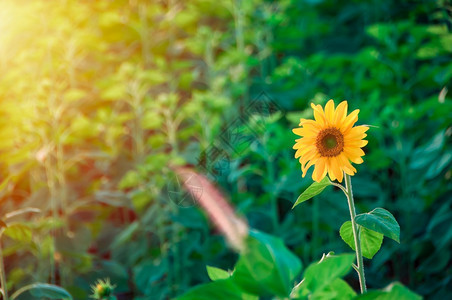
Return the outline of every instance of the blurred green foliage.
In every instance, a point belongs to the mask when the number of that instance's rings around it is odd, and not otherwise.
[[[311,117],[309,102],[324,104],[329,99],[348,99],[350,107],[361,109],[359,123],[374,125],[369,132],[365,160],[353,180],[358,213],[382,206],[393,212],[401,227],[401,245],[387,239],[384,246],[365,267],[369,288],[381,288],[396,280],[420,294],[435,299],[451,295],[452,199],[452,100],[450,96],[452,72],[452,11],[447,1],[377,1],[285,0],[277,2],[260,0],[118,1],[11,1],[4,3],[0,42],[0,111],[1,215],[24,206],[39,207],[42,213],[17,217],[26,227],[19,226],[3,239],[9,290],[37,281],[61,284],[77,299],[86,299],[95,279],[110,277],[119,299],[163,299],[181,294],[196,284],[209,281],[205,264],[230,270],[237,258],[196,206],[182,207],[170,199],[169,183],[174,178],[169,166],[184,164],[199,165],[199,156],[215,144],[225,152],[226,167],[212,176],[253,227],[281,238],[306,265],[333,249],[336,253],[350,251],[338,236],[340,225],[349,218],[346,201],[339,191],[332,189],[292,211],[293,202],[311,182],[310,175],[303,179],[291,148],[295,137],[291,131],[301,117]],[[244,114],[237,125],[234,120],[263,92],[277,105],[280,112],[270,115]],[[221,143],[221,134],[229,127],[249,137],[247,146]],[[346,280],[357,290],[357,278],[349,276]]]

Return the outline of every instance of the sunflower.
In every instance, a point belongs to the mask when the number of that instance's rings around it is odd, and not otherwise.
[[[297,150],[294,157],[299,159],[304,178],[307,171],[311,166],[316,165],[312,177],[318,183],[328,174],[331,180],[337,180],[342,183],[344,172],[349,175],[354,175],[356,170],[350,163],[362,164],[363,160],[361,157],[365,155],[362,149],[368,142],[362,139],[366,137],[367,126],[354,126],[358,118],[359,109],[355,110],[347,115],[348,104],[346,100],[342,102],[335,108],[333,100],[329,100],[324,109],[319,105],[310,104],[314,111],[314,120],[300,119],[300,128],[292,129],[295,134],[301,136],[296,142],[293,148]]]

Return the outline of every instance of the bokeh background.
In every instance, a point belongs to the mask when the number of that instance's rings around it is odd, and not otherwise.
[[[359,213],[381,206],[392,212],[401,225],[401,244],[385,239],[382,249],[371,261],[365,260],[368,287],[379,289],[396,280],[429,299],[445,299],[452,294],[452,99],[450,94],[452,73],[452,4],[446,0],[402,1],[285,0],[277,2],[261,0],[74,1],[4,0],[0,2],[0,214],[32,206],[42,211],[17,217],[16,233],[2,236],[9,290],[15,290],[27,283],[36,281],[56,283],[66,288],[78,299],[87,299],[91,284],[98,278],[111,278],[119,299],[169,299],[208,279],[205,264],[231,269],[237,257],[200,208],[183,193],[171,167],[190,164],[215,182],[251,226],[280,237],[307,265],[331,250],[337,253],[351,251],[338,235],[340,224],[349,219],[346,198],[334,188],[311,201],[290,210],[297,197],[313,180],[308,176],[302,179],[299,163],[293,157],[294,129],[301,117],[312,118],[310,103],[325,104],[328,99],[348,100],[350,109],[360,109],[359,124],[370,124],[365,160],[352,180]],[[351,273],[347,279],[357,290],[357,278]]]

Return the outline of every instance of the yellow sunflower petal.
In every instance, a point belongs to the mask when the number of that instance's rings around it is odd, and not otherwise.
[[[335,175],[339,182],[342,182],[343,176],[340,163],[339,162],[337,159],[337,157],[332,157],[331,160],[331,166]]]
[[[297,135],[302,136],[309,137],[307,136],[314,137],[317,135],[318,131],[318,130],[310,128],[311,127],[306,126],[301,128],[296,128],[292,129],[292,132]]]
[[[312,109],[313,107],[314,113],[314,117],[316,122],[319,123],[320,126],[323,127],[325,126],[327,122],[326,119],[323,109],[320,105],[314,105],[312,102],[311,104]]]
[[[301,156],[301,154],[302,148],[301,148],[297,149],[297,150],[295,154],[295,158],[297,158]]]
[[[344,147],[344,152],[346,152],[350,154],[352,155],[350,156],[364,156],[365,154],[363,150],[359,148],[349,147]]]
[[[351,141],[346,141],[344,145],[346,146],[344,147],[356,147],[360,148],[365,146],[369,143],[368,142],[367,140],[353,140]]]
[[[368,135],[365,134],[365,133],[369,128],[369,127],[361,125],[361,126],[352,127],[345,136],[345,139],[361,139]]]
[[[307,165],[301,165],[302,175],[302,177],[305,177],[306,173],[311,166],[315,164],[317,160],[315,159],[314,159],[310,161],[309,162]]]
[[[343,123],[342,123],[340,128],[343,133],[346,134],[352,127],[356,122],[358,119],[358,117],[359,109],[357,109],[355,110],[347,116]]]
[[[356,174],[356,169],[352,166],[349,160],[343,152],[342,154],[337,157],[337,158],[341,165],[343,170],[349,175],[354,175],[355,172]]]
[[[297,158],[304,155],[309,152],[316,149],[317,148],[313,145],[309,145],[307,146],[303,146],[298,149],[295,154],[295,158]]]
[[[299,127],[300,126],[304,126],[309,125],[314,127],[318,129],[320,129],[321,126],[315,121],[313,120],[304,119],[300,119]]]
[[[342,182],[342,180],[344,177],[344,172],[342,172],[342,165],[339,159],[339,157],[331,157],[332,165],[334,165],[335,170],[333,171],[336,173],[337,181]]]
[[[348,104],[347,101],[342,101],[337,107],[335,113],[334,119],[333,121],[333,125],[339,128],[339,125],[345,120],[347,113],[348,108]]]
[[[312,149],[311,151],[305,153],[300,159],[300,163],[303,165],[307,163],[308,161],[313,159],[317,157],[318,153],[316,149]]]
[[[363,163],[363,159],[360,157],[352,159],[351,159],[353,163],[359,164]]]
[[[364,153],[360,148],[353,149],[355,148],[344,148],[344,152],[348,159],[354,163],[359,164],[361,164],[363,161],[361,157],[362,155],[363,157]],[[363,154],[360,153],[362,152]]]
[[[328,158],[327,161],[328,175],[332,181],[336,180],[336,177],[332,166],[332,162],[331,158]]]
[[[329,100],[325,107],[325,111],[326,121],[327,119],[328,124],[332,125],[334,120],[334,112],[335,114],[334,102],[333,100]]]
[[[309,137],[304,137],[300,143],[304,145],[306,147],[315,145],[315,140],[316,142],[315,138]]]
[[[321,159],[323,158],[319,159],[318,159],[315,165],[315,168],[313,174],[313,178],[316,182],[320,182],[326,175],[327,171],[326,163],[326,159]]]

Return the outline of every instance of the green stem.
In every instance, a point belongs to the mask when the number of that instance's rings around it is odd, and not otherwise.
[[[353,233],[354,237],[356,253],[357,261],[357,270],[359,278],[361,293],[365,293],[367,291],[366,286],[364,270],[363,258],[362,253],[359,233],[358,231],[358,227],[355,221],[356,214],[354,202],[350,175],[344,173],[345,177],[346,190],[347,190],[346,196],[347,196],[350,213]]]
[[[279,216],[278,201],[277,197],[274,192],[274,188],[271,194],[270,192],[270,197],[271,213],[273,229],[275,233],[278,232],[279,228]],[[267,173],[269,177],[271,183],[275,183],[275,169],[273,163],[273,158],[269,156],[268,156],[266,160]]]
[[[3,298],[4,300],[8,300],[8,294],[7,287],[6,274],[4,266],[4,262],[3,257],[1,239],[1,232],[0,235],[0,279],[1,287],[3,290]]]

